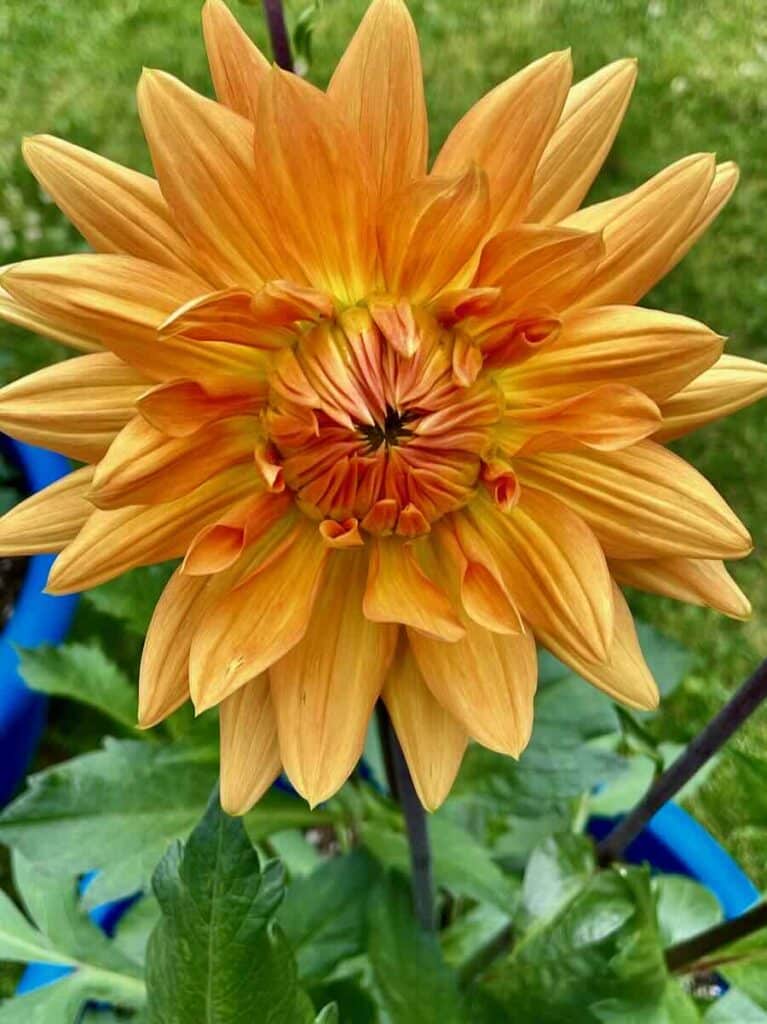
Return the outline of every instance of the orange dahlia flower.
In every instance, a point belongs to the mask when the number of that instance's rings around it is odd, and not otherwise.
[[[417,37],[401,0],[374,0],[325,92],[269,65],[219,0],[207,0],[203,26],[218,102],[204,98],[161,71],[144,74],[137,97],[157,181],[51,137],[27,139],[25,158],[39,181],[84,235],[96,253],[32,260],[5,270],[0,305],[3,317],[90,353],[32,374],[0,392],[0,426],[18,438],[53,448],[87,464],[10,512],[0,526],[3,553],[59,551],[48,586],[55,594],[91,587],[137,566],[181,557],[148,631],[140,679],[140,724],[150,727],[191,697],[197,710],[221,707],[222,802],[233,813],[247,810],[282,769],[311,804],[334,794],[356,765],[376,699],[387,704],[423,803],[432,809],[446,797],[469,739],[517,757],[531,736],[537,641],[609,695],[634,707],[654,707],[657,697],[619,583],[747,616],[750,607],[720,561],[749,554],[749,534],[714,488],[662,443],[739,408],[767,392],[766,368],[722,354],[722,338],[695,320],[632,305],[683,256],[732,194],[738,170],[705,154],[683,158],[628,195],[577,211],[617,132],[635,80],[635,62],[618,60],[571,88],[571,60],[566,51],[543,57],[495,88],[459,121],[428,171],[426,115]]]

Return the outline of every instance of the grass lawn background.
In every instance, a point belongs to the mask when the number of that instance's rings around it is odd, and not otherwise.
[[[639,82],[625,124],[591,198],[600,199],[630,189],[672,161],[692,151],[713,151],[740,164],[743,178],[733,201],[707,236],[645,303],[694,316],[729,338],[728,351],[767,361],[767,16],[759,0],[493,0],[419,0],[411,5],[421,39],[434,149],[473,100],[528,61],[551,50],[572,46],[577,78],[622,55],[640,58]],[[0,22],[0,264],[84,247],[82,241],[40,192],[21,160],[18,143],[24,134],[49,131],[140,169],[151,170],[135,110],[135,84],[143,65],[165,68],[203,92],[211,92],[195,0],[2,0]],[[694,667],[679,693],[666,705],[659,725],[666,738],[683,741],[692,736],[767,652],[767,447],[764,442],[767,404],[750,409],[679,444],[680,450],[721,490],[752,530],[757,551],[733,572],[754,603],[754,618],[745,625],[662,599],[635,597],[636,611],[694,651]],[[695,811],[763,886],[767,885],[767,711],[750,722],[694,801]],[[316,20],[311,78],[323,86],[365,6],[363,0],[326,0]],[[4,382],[62,355],[60,348],[0,326],[0,379]],[[266,46],[260,6],[232,0],[231,7],[261,45]],[[287,8],[293,20],[304,6],[298,1]]]

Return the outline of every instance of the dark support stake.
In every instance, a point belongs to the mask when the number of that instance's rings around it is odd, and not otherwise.
[[[623,851],[659,809],[672,798],[729,739],[767,697],[767,660],[765,660],[705,728],[693,739],[679,758],[657,779],[637,806],[598,844],[597,853],[600,864],[605,865],[620,857]]]
[[[282,0],[263,0],[263,4],[269,32],[274,60],[279,67],[288,71],[294,71],[294,65],[290,41],[286,26]]]
[[[434,902],[434,891],[430,848],[425,812],[416,793],[405,758],[385,706],[380,700],[376,708],[387,776],[391,793],[399,802],[403,812],[408,836],[411,863],[413,899],[416,916],[423,929],[430,932],[436,929]]]
[[[666,952],[666,961],[669,971],[683,973],[689,970],[704,972],[714,970],[726,962],[726,954],[717,959],[716,951],[735,941],[767,927],[767,902],[762,902],[735,919],[719,924],[669,948]]]

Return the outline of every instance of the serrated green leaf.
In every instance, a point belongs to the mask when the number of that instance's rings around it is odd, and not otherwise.
[[[44,866],[55,849],[58,869],[64,874],[99,869],[99,874],[85,895],[89,906],[128,894],[144,886],[158,860],[173,839],[187,835],[199,817],[217,774],[216,755],[198,748],[107,739],[102,750],[78,757],[30,777],[27,790],[0,814],[0,841],[20,851],[28,860]]]
[[[340,960],[356,955],[364,948],[368,896],[380,872],[375,862],[363,851],[356,851],[348,855],[329,860],[308,876],[293,882],[277,915],[277,920],[285,933],[297,960],[300,979],[312,983],[323,980]]]
[[[535,921],[520,938],[509,957],[492,965],[483,982],[488,992],[513,1019],[544,1024],[562,1024],[564,1020],[577,1019],[580,1024],[603,1024],[606,1013],[615,1013],[618,1006],[624,1015],[640,1011],[647,1014],[662,1004],[668,979],[656,924],[648,874],[644,870],[623,868],[593,874],[551,920]]]
[[[68,964],[68,959],[54,950],[48,940],[36,929],[31,925],[6,893],[0,890],[0,960],[24,963],[35,961],[57,964]]]
[[[120,669],[104,653],[96,644],[75,643],[54,647],[45,645],[32,649],[20,649],[20,672],[29,687],[53,696],[67,697],[91,706],[130,730],[136,727],[137,701],[136,689]]]
[[[688,877],[673,875],[662,875],[653,879],[653,890],[656,895],[657,915],[661,938],[665,947],[680,942],[720,922],[723,917],[722,909],[715,895],[708,889]]]
[[[522,906],[528,918],[538,926],[554,918],[579,892],[595,870],[594,851],[593,845],[586,837],[570,833],[547,838],[532,854],[525,870],[522,889]]]
[[[71,977],[21,996],[6,1000],[0,1006],[0,1024],[79,1024],[83,1000],[79,979]]]
[[[374,974],[376,995],[389,1019],[397,1024],[423,1024],[425,1018],[442,1024],[460,1024],[463,1020],[456,976],[443,959],[436,936],[422,931],[413,915],[409,884],[401,875],[391,875],[381,880],[371,896],[369,915],[369,955]],[[427,1007],[429,1018],[424,1017]]]
[[[633,999],[625,1000],[620,999],[608,1000],[592,1009],[601,1024],[700,1024],[702,1018],[694,1002],[675,979],[669,979],[659,1001],[654,1000],[644,1005],[637,1005]]]
[[[444,959],[457,973],[463,983],[475,975],[479,964],[484,966],[487,951],[497,949],[499,956],[504,946],[511,942],[510,928],[512,916],[489,904],[479,904],[463,915],[441,932],[439,937]]]
[[[306,1016],[307,1000],[297,985],[296,967],[285,938],[272,920],[283,895],[283,868],[275,860],[262,868],[241,821],[223,814],[216,795],[185,845],[176,841],[159,864],[152,882],[163,916],[151,936],[148,949],[147,974],[149,1016],[152,1024],[250,1024],[296,1024]]]

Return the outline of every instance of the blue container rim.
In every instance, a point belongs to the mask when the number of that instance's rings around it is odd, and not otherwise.
[[[46,553],[29,557],[27,569],[10,618],[0,633],[0,745],[4,753],[0,765],[0,807],[10,797],[23,776],[42,730],[46,702],[43,696],[32,691],[25,685],[19,673],[19,661],[15,646],[33,647],[40,644],[60,642],[68,633],[78,600],[77,595],[54,597],[43,593],[54,556]],[[20,468],[30,495],[50,485],[71,471],[70,461],[58,454],[0,435],[0,450]]]

